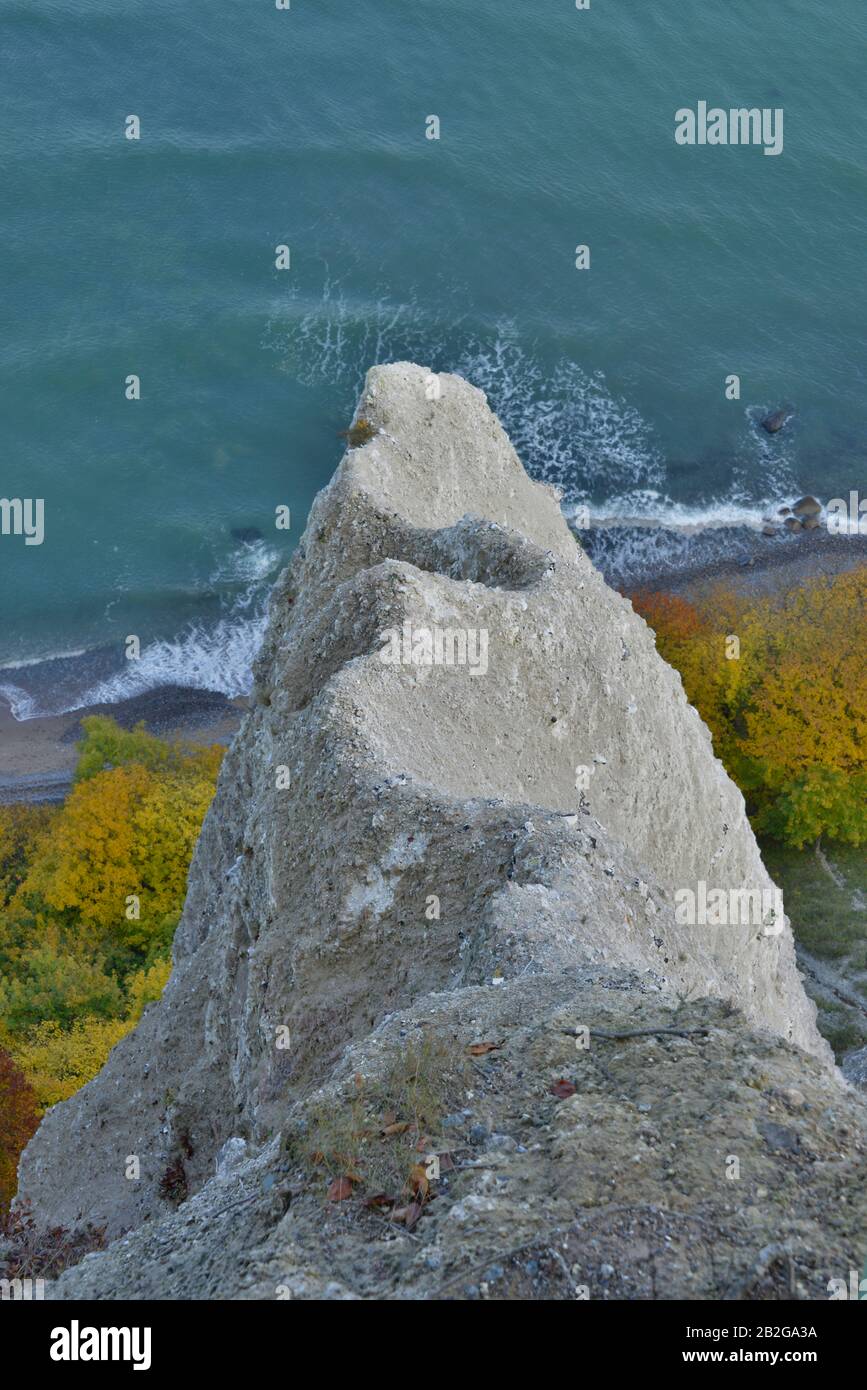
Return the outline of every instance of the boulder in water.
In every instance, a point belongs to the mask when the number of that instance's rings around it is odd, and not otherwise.
[[[791,413],[785,409],[780,409],[766,416],[761,422],[763,428],[769,433],[773,434],[778,432],[783,428]]]

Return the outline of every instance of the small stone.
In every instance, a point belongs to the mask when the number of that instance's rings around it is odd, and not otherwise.
[[[800,1136],[794,1131],[773,1121],[757,1121],[757,1127],[759,1132],[764,1138],[770,1149],[775,1152],[797,1152],[800,1148]]]
[[[486,1125],[479,1123],[472,1125],[469,1131],[469,1142],[474,1146],[480,1146],[487,1143],[489,1136],[489,1131]]]
[[[783,1097],[792,1108],[800,1110],[806,1106],[806,1099],[803,1093],[798,1089],[793,1087],[785,1089],[782,1093]]]
[[[792,511],[796,516],[805,517],[815,517],[820,515],[822,510],[822,505],[816,498],[811,495],[806,495],[799,499],[793,504]]]

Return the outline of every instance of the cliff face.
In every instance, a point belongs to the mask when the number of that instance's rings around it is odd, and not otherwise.
[[[48,1115],[21,1160],[21,1191],[52,1224],[107,1223],[113,1234],[159,1216],[171,1247],[165,1173],[180,1162],[193,1201],[180,1208],[213,1213],[225,1196],[228,1154],[246,1155],[234,1178],[242,1186],[287,1173],[286,1135],[310,1125],[311,1093],[338,1109],[347,1101],[347,1076],[379,1076],[391,1051],[437,1018],[459,1052],[483,1026],[505,1035],[527,1027],[598,1025],[599,1017],[664,1022],[678,1005],[725,1035],[717,1062],[769,1048],[791,1080],[805,1067],[817,1086],[844,1103],[797,974],[789,925],[679,926],[672,905],[680,889],[771,890],[739,794],[714,756],[709,735],[631,605],[608,588],[571,537],[552,491],[530,481],[481,393],[459,379],[399,363],[371,370],[358,413],[376,432],[348,455],[315,503],[295,559],[276,587],[251,710],[227,757],[194,859],[170,985],[94,1081]],[[420,657],[454,641],[463,664],[395,660],[414,639]],[[86,1263],[97,1282],[120,1278],[111,1252]],[[521,1042],[541,1078],[565,1061]],[[269,1288],[271,1251],[244,1283]],[[95,1289],[75,1270],[57,1288]],[[130,1154],[140,1159],[140,1179],[125,1177]],[[605,1141],[633,1145],[627,1127]]]

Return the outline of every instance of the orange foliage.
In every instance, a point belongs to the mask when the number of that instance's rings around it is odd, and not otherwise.
[[[38,1121],[35,1095],[7,1052],[0,1050],[0,1210],[10,1202],[17,1189],[17,1167],[19,1155],[36,1129]]]
[[[678,595],[660,591],[652,591],[644,588],[629,595],[634,608],[654,630],[663,632],[668,640],[681,641],[695,637],[705,629],[705,622],[695,605]]]

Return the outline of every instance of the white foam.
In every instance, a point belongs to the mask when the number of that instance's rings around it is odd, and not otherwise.
[[[503,319],[484,337],[453,319],[442,325],[434,324],[413,298],[397,304],[386,295],[361,305],[335,281],[327,277],[320,300],[311,304],[296,292],[280,303],[269,323],[262,347],[279,355],[283,366],[301,384],[345,387],[344,410],[350,414],[370,363],[409,360],[461,375],[484,391],[531,475],[561,486],[567,499],[578,500],[577,478],[585,489],[596,493],[662,485],[665,474],[664,460],[650,427],[637,410],[610,390],[601,372],[590,372],[565,357],[546,372],[531,348],[522,347],[515,323]]]
[[[270,576],[284,558],[276,548],[268,546],[264,540],[259,539],[252,542],[244,542],[239,550],[234,551],[219,563],[208,581],[209,587],[218,587],[238,583],[255,586]]]
[[[694,506],[677,503],[662,495],[651,493],[613,498],[597,507],[588,507],[589,527],[594,529],[629,528],[666,530],[688,536],[710,531],[738,528],[759,532],[768,517],[776,514],[784,500],[777,498],[750,505],[728,500],[722,500]],[[568,520],[577,520],[584,504],[566,504],[563,510]]]
[[[175,639],[155,641],[144,648],[138,659],[128,661],[124,669],[88,688],[66,711],[103,703],[115,703],[163,686],[174,685],[226,694],[230,698],[248,694],[252,686],[252,668],[266,629],[268,581],[284,559],[280,552],[260,539],[243,545],[220,562],[209,579],[209,588],[243,584],[243,588],[231,599],[228,614],[212,625],[194,623]]]
[[[561,360],[548,375],[518,344],[511,326],[503,323],[491,343],[470,348],[459,358],[456,371],[484,390],[527,469],[533,476],[561,486],[568,500],[579,500],[577,480],[580,476],[582,495],[659,487],[665,476],[664,459],[649,426],[636,409],[611,392],[601,372],[589,373],[573,361]]]
[[[44,664],[51,661],[73,659],[83,656],[88,648],[77,648],[50,653],[35,657],[31,657],[15,661],[6,662],[0,665],[0,677],[5,671],[20,670],[30,667]]]
[[[114,704],[168,685],[221,693],[230,698],[248,694],[252,686],[252,667],[263,638],[267,621],[267,598],[272,576],[285,557],[276,549],[259,540],[244,545],[221,561],[208,580],[208,589],[234,590],[225,600],[226,614],[214,623],[197,622],[189,625],[174,638],[157,640],[145,646],[137,659],[126,660],[123,669],[48,706],[13,683],[0,684],[0,693],[9,703],[14,717],[19,720],[71,712],[101,704]],[[65,655],[86,656],[86,650]]]
[[[0,683],[0,696],[9,704],[10,712],[16,720],[22,721],[34,717],[39,711],[32,696],[16,685],[9,683]]]
[[[155,642],[144,648],[138,659],[128,661],[123,670],[91,686],[71,703],[54,712],[64,713],[98,704],[113,704],[164,686],[174,685],[224,694],[231,698],[249,693],[252,682],[252,666],[264,636],[266,617],[264,610],[254,618],[222,619],[211,628],[195,624],[176,639]]]

